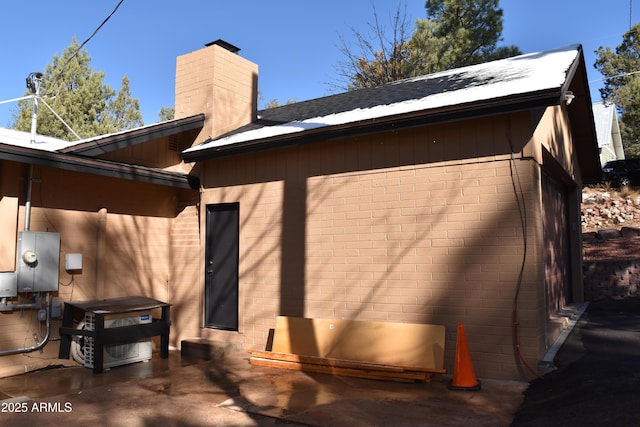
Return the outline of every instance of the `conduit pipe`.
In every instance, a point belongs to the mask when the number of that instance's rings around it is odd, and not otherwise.
[[[42,341],[33,346],[15,349],[7,350],[0,351],[0,356],[15,354],[24,353],[41,350],[47,343],[49,341],[51,329],[51,321],[50,312],[51,310],[50,293],[46,293],[46,333]]]
[[[29,232],[30,228],[31,208],[32,187],[33,175],[33,165],[29,165],[29,169],[27,181],[27,189],[25,205],[25,211],[24,230]]]
[[[16,309],[29,309],[33,308],[35,309],[39,307],[36,303],[28,304],[7,304],[6,302],[6,298],[3,298],[3,300],[0,304],[0,312],[3,312],[12,311]]]

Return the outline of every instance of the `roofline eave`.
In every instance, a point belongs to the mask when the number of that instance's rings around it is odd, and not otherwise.
[[[78,154],[89,156],[94,156],[101,155],[116,150],[130,146],[146,142],[163,137],[204,127],[205,114],[201,113],[196,115],[181,119],[177,119],[131,130],[123,133],[109,135],[102,138],[94,138],[89,141],[70,146],[60,150],[61,153]]]
[[[327,141],[349,137],[360,136],[383,131],[405,129],[421,126],[519,111],[526,110],[560,104],[563,91],[559,88],[547,90],[485,101],[476,102],[467,104],[420,111],[364,120],[354,123],[327,126],[293,133],[258,139],[221,146],[217,146],[181,153],[182,159],[186,162],[193,162],[288,147],[316,142]]]
[[[99,159],[80,157],[67,154],[37,150],[0,143],[0,159],[33,165],[114,178],[124,179],[184,189],[196,189],[200,186],[198,178],[190,175],[156,169],[113,162]]]

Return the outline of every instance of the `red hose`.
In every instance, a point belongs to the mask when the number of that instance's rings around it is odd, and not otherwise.
[[[513,323],[514,337],[515,347],[517,350],[519,357],[521,361],[528,370],[538,379],[543,379],[543,377],[529,365],[522,352],[520,343],[519,332],[519,324],[517,315],[517,311],[515,308],[513,311]]]

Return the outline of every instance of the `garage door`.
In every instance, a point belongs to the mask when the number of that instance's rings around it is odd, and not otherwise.
[[[542,181],[544,216],[545,266],[545,279],[547,312],[548,316],[554,315],[569,302],[572,300],[570,284],[571,280],[571,272],[567,191],[564,185],[551,177],[545,174]]]

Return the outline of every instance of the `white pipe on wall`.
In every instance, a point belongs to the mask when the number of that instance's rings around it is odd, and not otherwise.
[[[27,189],[25,205],[25,211],[24,230],[29,232],[30,228],[31,208],[32,180],[33,182],[33,165],[29,165],[29,171],[27,181]]]

